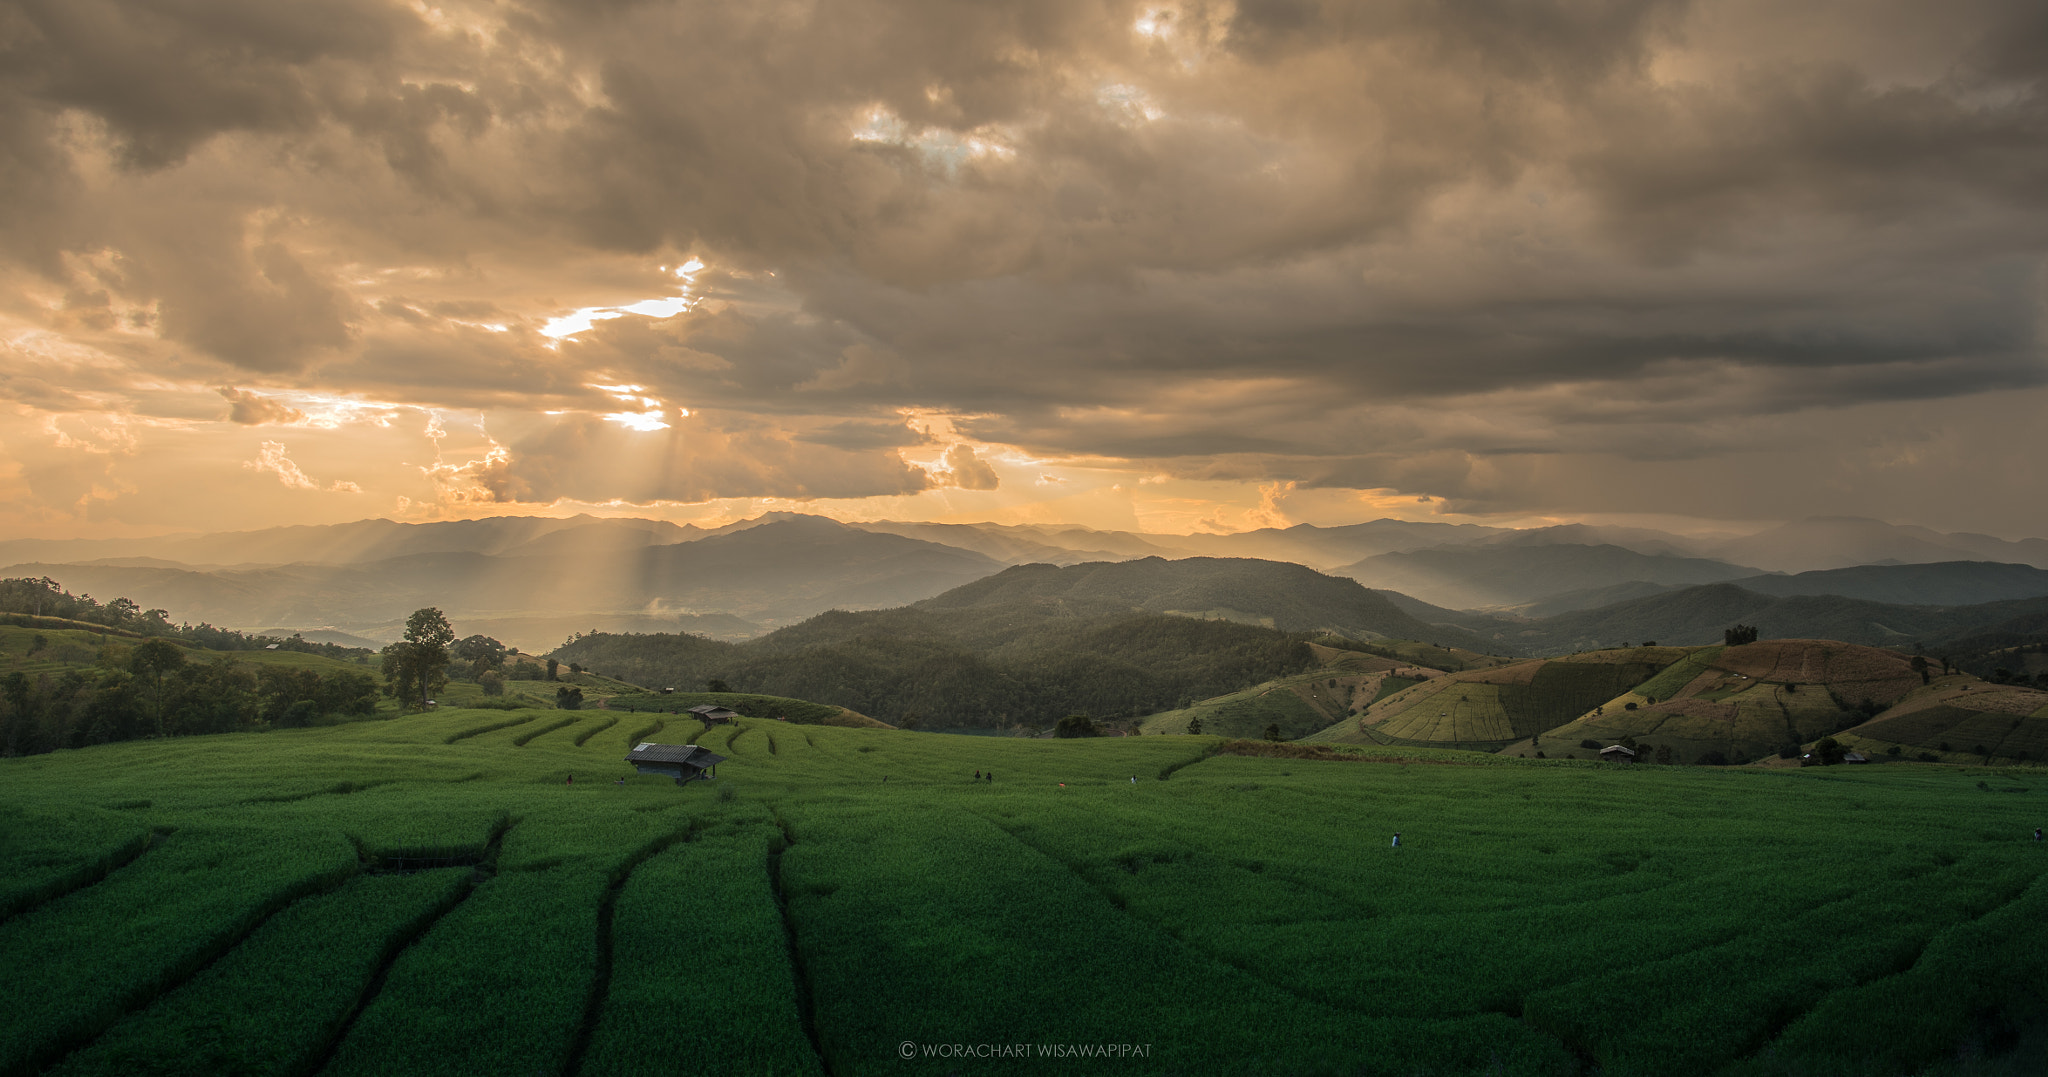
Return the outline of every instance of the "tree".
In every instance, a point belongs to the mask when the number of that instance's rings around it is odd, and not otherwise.
[[[566,685],[558,688],[557,693],[557,709],[572,710],[580,710],[583,703],[583,695],[581,687],[571,687]]]
[[[559,680],[558,674],[560,662],[554,658],[549,658],[546,662],[546,680],[551,682]]]
[[[1925,656],[1915,654],[1911,660],[1910,665],[1914,672],[1918,674],[1924,686],[1930,682],[1930,673],[1929,664]]]
[[[1754,626],[1737,623],[1734,627],[1724,630],[1724,644],[1728,646],[1737,646],[1756,642],[1759,637],[1759,630]]]
[[[509,650],[507,646],[491,637],[478,634],[463,639],[453,645],[452,651],[456,658],[473,663],[483,660],[486,668],[496,668],[501,665]]]
[[[1283,739],[1282,734],[1277,722],[1269,724],[1264,733],[1265,740],[1274,742],[1278,742]]]
[[[706,691],[713,693],[729,693],[731,689],[725,680],[716,677],[706,680]]]
[[[149,686],[154,721],[157,737],[165,734],[164,709],[164,678],[166,673],[175,671],[185,664],[185,656],[182,650],[162,639],[152,638],[137,645],[129,655],[130,671],[143,678]]]
[[[1189,735],[1198,735],[1202,733],[1202,723],[1200,717],[1195,717],[1190,719],[1187,731]]]
[[[494,670],[484,672],[477,680],[484,695],[494,697],[504,695],[505,676]]]
[[[446,669],[455,635],[446,618],[438,608],[422,608],[408,618],[404,639],[384,649],[383,671],[398,698],[414,701],[424,710],[431,694],[446,684]]]
[[[1061,738],[1075,738],[1100,736],[1100,730],[1090,716],[1077,714],[1071,714],[1058,719],[1055,728],[1055,736]]]

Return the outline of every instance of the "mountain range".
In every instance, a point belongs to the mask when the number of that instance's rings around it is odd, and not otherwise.
[[[1088,585],[1032,600],[1098,604],[1113,599],[1128,608],[1345,634],[1441,636],[1451,645],[1535,654],[1648,638],[1708,642],[1735,620],[1886,644],[1997,630],[2010,616],[1900,611],[1889,607],[1972,607],[2048,596],[2048,540],[2014,541],[1841,517],[1798,521],[1751,535],[1682,536],[1659,531],[1575,524],[1531,529],[1385,520],[1335,527],[1301,525],[1225,535],[1157,535],[1054,525],[843,523],[805,514],[777,513],[716,528],[634,519],[512,517],[414,524],[384,520],[154,539],[13,540],[0,543],[0,575],[49,576],[73,591],[127,597],[185,620],[267,631],[341,632],[372,640],[395,639],[405,616],[420,605],[438,605],[462,626],[538,652],[574,632],[691,632],[724,639],[747,639],[831,609],[883,609],[931,599],[976,581],[1023,594],[1053,578],[1003,572],[1019,566],[1087,567]],[[1162,566],[1189,560],[1209,562],[1198,575],[1228,578],[1220,563],[1238,562],[1239,583],[1186,594]]]

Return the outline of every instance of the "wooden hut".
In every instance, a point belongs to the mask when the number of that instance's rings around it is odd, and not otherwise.
[[[1619,744],[1602,749],[1599,754],[1599,758],[1603,761],[1622,763],[1631,763],[1635,761],[1636,752]]]
[[[668,745],[643,742],[635,747],[624,760],[641,772],[673,776],[677,785],[684,785],[693,780],[715,777],[715,766],[726,759],[698,745]]]
[[[687,712],[695,715],[708,724],[719,724],[732,721],[740,716],[736,712],[721,706],[708,704],[688,708]]]

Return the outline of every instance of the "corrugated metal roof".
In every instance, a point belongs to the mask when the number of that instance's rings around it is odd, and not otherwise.
[[[702,770],[727,759],[697,745],[670,745],[651,743],[641,743],[630,752],[624,761],[635,764],[655,763],[688,765]]]

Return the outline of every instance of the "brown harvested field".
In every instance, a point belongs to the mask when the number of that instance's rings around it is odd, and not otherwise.
[[[1897,700],[1922,683],[1905,655],[1877,648],[1817,640],[1773,640],[1725,648],[1715,660],[1714,668],[1765,681],[1833,686],[1836,692],[1852,702],[1866,697],[1883,704]]]
[[[1455,680],[1498,685],[1530,685],[1545,665],[1547,660],[1531,660],[1483,670],[1462,672],[1449,675]]]
[[[1960,678],[1920,694],[1847,732],[1852,736],[1887,745],[1894,744],[1917,750],[1941,752],[1945,743],[1948,759],[1986,755],[2005,760],[2039,760],[2048,757],[2048,692],[2025,688],[1966,683]]]
[[[1551,661],[1570,663],[1609,664],[1633,663],[1665,666],[1683,659],[1689,652],[1691,648],[1675,647],[1635,647],[1610,649],[1558,657]]]

